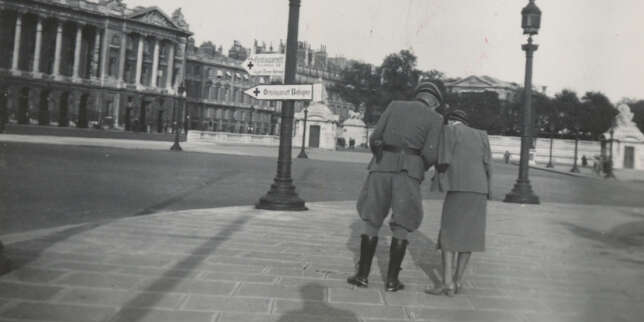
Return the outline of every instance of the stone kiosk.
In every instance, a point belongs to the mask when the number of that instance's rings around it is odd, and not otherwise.
[[[305,142],[305,147],[327,149],[335,149],[336,141],[336,131],[339,120],[339,116],[335,114],[323,102],[319,101],[311,104],[307,107],[308,111],[306,124],[307,128]],[[304,109],[295,114],[295,132],[293,140],[293,146],[301,147],[301,140],[304,123],[305,114]]]
[[[616,125],[611,136],[610,131],[603,135],[608,141],[607,149],[611,149],[613,163],[613,167],[617,169],[631,169],[644,170],[644,134],[641,132],[633,121],[633,114],[627,104],[620,104],[617,108],[619,113],[616,117]]]

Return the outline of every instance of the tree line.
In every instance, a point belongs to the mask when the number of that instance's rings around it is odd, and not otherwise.
[[[494,135],[519,136],[521,128],[521,113],[524,102],[524,88],[517,89],[517,94],[501,101],[495,91],[455,93],[446,91],[443,84],[454,80],[446,77],[444,73],[436,70],[423,71],[416,67],[417,58],[409,49],[387,55],[381,65],[377,66],[361,62],[354,62],[340,73],[342,80],[329,88],[330,92],[339,96],[365,112],[364,117],[365,123],[372,125],[376,123],[381,113],[392,100],[408,99],[412,97],[414,89],[420,80],[424,79],[437,81],[445,94],[445,106],[461,109],[468,113],[472,126]],[[618,112],[615,107],[603,93],[596,91],[590,91],[579,97],[576,91],[565,89],[551,97],[539,92],[533,91],[532,103],[535,117],[533,130],[535,136],[574,139],[599,140],[613,125]],[[629,105],[635,115],[634,120],[640,129],[644,131],[644,100],[631,100]]]

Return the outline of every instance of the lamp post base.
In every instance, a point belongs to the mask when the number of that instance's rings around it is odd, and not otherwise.
[[[571,168],[570,172],[575,173],[579,173],[580,171],[577,165],[576,164]]]
[[[548,162],[546,166],[548,168],[554,168],[554,164],[552,162]]]
[[[512,191],[505,196],[504,202],[510,203],[533,204],[540,204],[539,197],[535,195],[529,183],[530,182],[517,182],[514,187]]]
[[[308,159],[308,156],[304,150],[303,148],[298,155],[297,158],[304,159]]]
[[[179,143],[175,141],[171,148],[169,149],[172,151],[182,151],[182,149]]]
[[[289,183],[273,183],[270,189],[265,196],[261,197],[256,205],[256,209],[287,211],[304,211],[309,209],[305,205],[305,201],[300,198],[295,191],[295,187]]]

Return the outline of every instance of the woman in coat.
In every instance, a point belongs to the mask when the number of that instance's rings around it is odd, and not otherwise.
[[[456,110],[446,115],[450,125],[445,126],[439,150],[438,172],[446,174],[447,187],[447,194],[444,201],[437,247],[442,251],[443,284],[427,291],[427,293],[438,295],[443,294],[452,296],[461,289],[463,275],[472,252],[484,251],[486,223],[487,201],[490,197],[491,169],[491,153],[488,137],[486,132],[474,129],[468,126],[467,116],[464,111]],[[456,267],[454,271],[452,265],[456,258]]]

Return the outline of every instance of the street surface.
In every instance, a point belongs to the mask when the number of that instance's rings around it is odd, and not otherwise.
[[[105,147],[91,147],[0,142],[0,195],[2,215],[0,219],[0,234],[4,234],[78,223],[155,213],[161,211],[195,209],[254,204],[270,188],[276,169],[276,157],[260,157],[240,155],[124,149]],[[364,153],[325,151],[310,151],[310,155],[317,158],[337,161],[306,160],[294,159],[292,175],[299,195],[306,201],[334,201],[355,200],[366,176],[366,165],[369,155]],[[575,177],[537,170],[531,170],[531,183],[543,202],[644,207],[644,184],[637,182],[626,182]],[[514,185],[518,167],[497,162],[494,166],[493,199],[501,201]],[[219,148],[242,151],[248,154],[267,155],[276,154],[276,148],[223,146]],[[443,199],[441,194],[429,192],[429,179],[422,184],[425,199]]]

